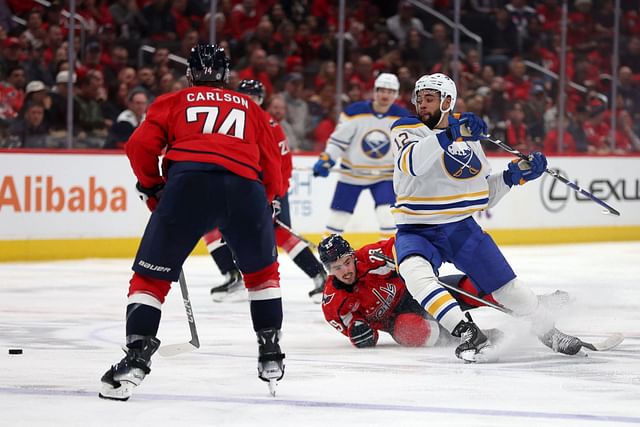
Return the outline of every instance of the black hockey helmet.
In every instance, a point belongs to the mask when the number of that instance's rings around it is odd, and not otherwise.
[[[240,82],[236,91],[243,94],[256,97],[258,105],[262,105],[265,97],[266,92],[264,86],[260,81],[256,80],[249,80],[245,79]]]
[[[331,235],[322,240],[318,246],[318,251],[321,262],[326,265],[339,259],[347,255],[351,255],[355,252],[351,245],[342,236],[335,234],[331,234]]]
[[[187,73],[187,77],[193,85],[202,82],[212,82],[227,83],[229,75],[229,68],[230,62],[223,48],[214,44],[199,43],[192,48],[188,60]]]

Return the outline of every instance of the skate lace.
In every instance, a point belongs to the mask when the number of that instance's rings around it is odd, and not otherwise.
[[[553,349],[557,351],[560,350],[566,350],[569,348],[578,344],[578,340],[574,337],[559,332],[553,336]]]

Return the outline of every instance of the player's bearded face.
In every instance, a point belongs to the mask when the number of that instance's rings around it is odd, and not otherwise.
[[[355,259],[353,255],[348,255],[340,258],[329,265],[329,273],[337,278],[341,282],[350,285],[356,282],[356,276]]]
[[[422,90],[416,96],[416,112],[421,121],[430,129],[434,129],[440,122],[442,115],[440,108],[440,97],[439,93],[434,91]]]

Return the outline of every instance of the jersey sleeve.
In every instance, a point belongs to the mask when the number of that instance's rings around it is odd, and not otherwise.
[[[145,119],[133,133],[125,145],[125,151],[132,167],[134,173],[141,185],[146,188],[151,188],[164,182],[160,172],[159,163],[159,159],[168,143],[167,130],[172,101],[172,97],[160,97],[149,107]]]
[[[393,237],[388,239],[379,241],[375,243],[364,246],[356,251],[356,257],[358,261],[358,271],[369,274],[375,274],[383,276],[391,274],[395,274],[395,266],[386,261],[385,258],[395,259],[394,246],[395,240]]]
[[[281,159],[281,154],[270,125],[265,115],[260,112],[263,110],[258,110],[259,114],[255,114],[257,125],[256,133],[258,141],[257,142],[260,154],[259,164],[262,170],[262,180],[264,184],[268,200],[271,201],[277,195],[282,195],[282,184]],[[252,112],[260,108],[256,105]]]
[[[279,148],[281,156],[281,167],[282,183],[280,196],[284,196],[287,192],[289,188],[289,181],[291,177],[293,168],[292,157],[287,138],[281,126],[274,119],[269,116],[270,124],[272,128],[272,132]]]
[[[435,133],[422,124],[416,117],[409,117],[400,119],[393,124],[391,136],[393,144],[395,167],[402,173],[413,176],[419,176],[425,174],[440,158],[442,154],[442,149],[439,144]]]
[[[361,317],[355,313],[359,305],[357,299],[348,292],[344,290],[335,288],[332,283],[331,277],[326,286],[323,296],[322,310],[327,322],[339,332],[348,337],[348,328],[355,318],[360,319]]]
[[[338,124],[337,124],[336,128],[329,138],[326,146],[325,151],[333,160],[336,160],[342,156],[344,152],[349,146],[356,131],[356,122],[350,118],[347,114],[341,113]]]

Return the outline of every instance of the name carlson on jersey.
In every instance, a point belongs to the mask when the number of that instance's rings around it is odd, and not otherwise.
[[[209,101],[222,102],[231,102],[242,105],[244,108],[248,108],[249,104],[247,99],[241,97],[236,95],[232,95],[228,93],[212,92],[209,91],[205,92],[191,92],[186,94],[186,98],[187,102]]]

